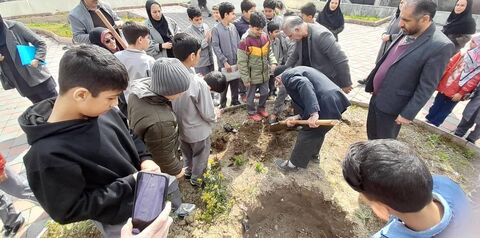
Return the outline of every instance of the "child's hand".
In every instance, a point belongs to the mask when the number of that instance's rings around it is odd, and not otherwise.
[[[215,108],[214,111],[217,121],[220,117],[221,118],[223,111],[223,109]]]
[[[211,40],[212,35],[211,30],[209,30],[205,32],[205,36],[206,40],[210,42]]]
[[[232,68],[230,64],[227,62],[225,62],[224,64],[224,68],[228,71],[226,72],[230,72],[228,73],[232,72]]]
[[[276,64],[272,64],[271,67],[271,71],[272,75],[275,70],[277,66]]]
[[[159,173],[161,172],[160,168],[154,161],[150,160],[146,160],[141,163],[141,170],[145,172]]]
[[[161,44],[161,48],[164,49],[171,49],[172,47],[172,43],[170,42],[165,43]]]
[[[244,82],[244,86],[247,88],[251,87],[250,86],[250,82]]]

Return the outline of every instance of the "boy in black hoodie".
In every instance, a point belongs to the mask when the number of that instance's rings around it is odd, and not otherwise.
[[[121,227],[131,215],[137,171],[161,172],[159,166],[151,160],[151,156],[142,141],[130,133],[124,117],[115,107],[118,103],[118,97],[128,84],[128,74],[123,64],[110,53],[100,47],[83,45],[66,51],[60,62],[59,71],[59,82],[60,92],[59,97],[46,100],[30,107],[18,120],[26,135],[31,148],[24,158],[29,184],[40,204],[53,219],[62,224],[70,223],[89,219],[93,220],[105,237],[119,237]],[[171,201],[178,207],[181,201]]]

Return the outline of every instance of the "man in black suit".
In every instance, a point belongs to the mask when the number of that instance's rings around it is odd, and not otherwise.
[[[411,123],[417,114],[430,98],[438,84],[445,67],[454,49],[453,43],[441,32],[436,30],[435,25],[432,20],[435,15],[437,6],[433,0],[406,0],[400,15],[400,26],[403,32],[393,43],[367,78],[366,92],[372,93],[367,120],[367,133],[369,139],[382,139],[391,138],[396,139],[402,125]]]
[[[299,167],[305,169],[310,161],[319,162],[318,156],[326,134],[333,126],[323,126],[319,127],[315,122],[319,119],[341,119],[344,111],[350,106],[350,102],[340,88],[321,72],[313,68],[304,66],[299,66],[294,68],[286,70],[281,76],[281,82],[297,107],[299,114],[295,116],[287,118],[287,125],[292,126],[291,120],[298,119],[308,120],[309,125],[304,127],[298,134],[297,139],[289,160],[278,160],[274,162],[283,170],[295,170]],[[275,70],[274,75],[279,75],[288,66],[280,66]]]

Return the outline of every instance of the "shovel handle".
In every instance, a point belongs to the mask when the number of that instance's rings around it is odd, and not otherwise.
[[[334,126],[340,123],[340,121],[338,120],[327,120],[323,119],[321,120],[317,120],[316,123],[317,125],[322,126]],[[292,120],[292,123],[296,125],[308,125],[308,121],[306,120]],[[280,122],[282,124],[287,124],[285,120]]]

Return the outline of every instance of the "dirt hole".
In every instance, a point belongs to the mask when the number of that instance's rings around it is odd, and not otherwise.
[[[346,220],[345,213],[331,202],[323,200],[323,194],[310,191],[304,188],[293,186],[276,188],[275,191],[264,194],[259,199],[261,206],[249,211],[247,218],[243,223],[244,227],[246,231],[243,237],[260,237],[317,237],[321,238],[342,237],[354,237],[353,232],[354,224]]]

